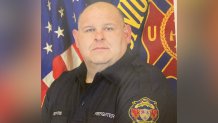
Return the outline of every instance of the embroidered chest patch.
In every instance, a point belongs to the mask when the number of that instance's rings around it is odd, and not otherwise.
[[[133,123],[136,122],[136,123],[140,122],[147,123],[156,123],[157,119],[158,121],[159,115],[159,111],[157,107],[157,102],[150,99],[146,97],[145,97],[141,98],[141,99],[137,101],[133,101],[128,113],[130,117],[133,121]]]

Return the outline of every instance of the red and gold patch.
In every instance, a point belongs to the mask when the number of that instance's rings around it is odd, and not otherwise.
[[[159,115],[159,111],[157,107],[157,102],[150,99],[146,97],[144,97],[137,101],[133,101],[128,113],[129,113],[129,115],[133,122],[133,123],[137,122],[136,123],[140,122],[147,123],[156,123],[157,119],[158,121]]]

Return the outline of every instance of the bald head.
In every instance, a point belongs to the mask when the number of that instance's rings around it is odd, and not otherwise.
[[[112,19],[113,18],[115,18],[119,19],[122,24],[124,24],[124,18],[123,14],[117,7],[110,3],[106,2],[98,2],[94,3],[85,8],[81,14],[80,15],[78,21],[78,28],[80,27],[81,19],[83,22],[84,18],[85,20],[87,16],[92,16],[92,13],[95,13],[95,15],[100,16],[102,16],[100,15],[105,13],[103,12],[106,12],[110,14],[111,14]]]

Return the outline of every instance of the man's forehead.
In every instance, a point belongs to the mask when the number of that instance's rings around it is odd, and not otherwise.
[[[81,28],[85,28],[98,27],[103,27],[112,26],[113,27],[118,25],[116,23],[112,23],[108,22],[110,23],[105,22],[107,23],[97,24],[93,24],[89,23],[91,24],[87,23],[83,24],[82,23]]]
[[[84,22],[88,23],[90,22],[91,24],[91,20],[94,19],[94,20],[97,18],[93,17],[93,14],[95,14],[99,12],[102,13],[100,12],[105,12],[111,14],[111,16],[115,16],[117,15],[118,18],[119,16],[122,22],[123,18],[121,14],[120,13],[120,12],[117,7],[110,3],[104,2],[98,2],[94,3],[89,6],[80,14],[78,22],[79,26],[81,23],[81,22],[86,21]],[[100,16],[107,16],[103,13],[101,14],[100,15],[99,13],[98,18],[100,18]],[[89,17],[92,16],[90,20],[90,17],[88,20],[90,21],[87,21],[87,17]],[[116,17],[113,19],[115,22],[116,18],[115,20]],[[109,18],[108,22],[110,20]],[[114,17],[110,17],[112,18]]]

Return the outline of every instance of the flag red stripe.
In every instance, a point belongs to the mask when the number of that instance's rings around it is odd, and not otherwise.
[[[53,75],[54,79],[57,79],[63,72],[67,70],[66,66],[62,58],[60,57],[62,56],[58,56],[56,57],[55,57],[52,64],[53,70]]]

